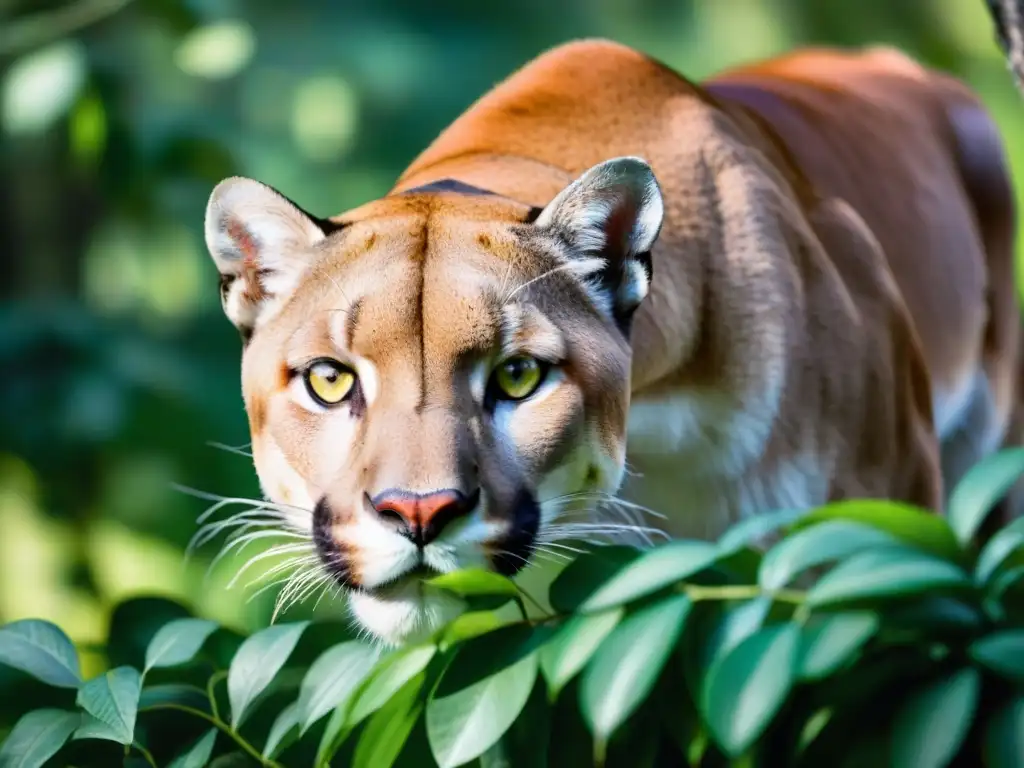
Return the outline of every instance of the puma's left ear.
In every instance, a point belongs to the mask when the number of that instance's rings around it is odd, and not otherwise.
[[[638,157],[620,157],[594,166],[560,192],[537,217],[535,224],[560,238],[569,248],[569,256],[577,261],[579,275],[597,279],[594,287],[599,303],[626,331],[633,313],[648,293],[652,276],[651,249],[659,234],[663,218],[663,201],[659,185],[650,166]]]
[[[312,248],[326,237],[330,223],[312,217],[271,187],[247,178],[233,177],[220,182],[213,191],[206,209],[205,234],[207,247],[221,275],[221,296],[225,313],[247,340],[259,323],[269,317],[294,288],[314,258]]]

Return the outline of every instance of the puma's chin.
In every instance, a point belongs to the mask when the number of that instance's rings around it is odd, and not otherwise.
[[[418,580],[408,580],[384,589],[369,591],[355,591],[350,594],[350,605],[353,616],[363,628],[376,637],[380,642],[390,646],[397,646],[422,640],[460,614],[466,605],[460,599],[443,591],[427,588]]]

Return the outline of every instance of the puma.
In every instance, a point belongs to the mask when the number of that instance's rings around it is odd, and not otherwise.
[[[243,335],[242,383],[260,486],[290,535],[304,542],[296,561],[316,563],[319,575],[347,588],[356,620],[384,642],[399,643],[429,632],[459,609],[458,601],[422,584],[424,575],[472,565],[512,574],[561,541],[638,530],[594,509],[616,496],[665,516],[650,522],[671,536],[710,538],[740,519],[778,508],[803,508],[854,496],[898,499],[942,512],[946,489],[973,463],[1013,438],[1018,411],[1019,326],[1014,277],[1015,210],[1001,139],[980,101],[963,85],[890,49],[805,50],[725,72],[698,86],[638,51],[607,41],[579,41],[546,52],[480,98],[415,159],[386,196],[339,215],[318,219],[261,182],[230,177],[213,190],[205,221],[207,245],[220,272],[224,310]]]

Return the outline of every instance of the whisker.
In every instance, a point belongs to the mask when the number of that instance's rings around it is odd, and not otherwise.
[[[275,622],[278,616],[292,606],[301,603],[309,593],[317,588],[326,576],[323,572],[315,569],[309,569],[282,590],[277,597],[271,619],[271,623]]]
[[[551,551],[542,545],[535,545],[533,552],[533,556],[540,560],[550,563],[557,564],[564,564],[569,562],[573,559],[568,555],[564,553]]]
[[[206,523],[200,527],[199,531],[218,533],[231,528],[247,525],[267,525],[282,526],[282,531],[290,533],[300,533],[293,526],[289,525],[287,520],[273,513],[269,513],[264,510],[244,510],[222,520]]]
[[[570,493],[548,499],[542,503],[547,504],[564,504],[576,501],[591,501],[596,503],[598,507],[606,507],[616,511],[626,509],[640,512],[651,515],[660,519],[665,519],[665,515],[642,505],[605,493],[597,491],[579,491],[581,492]]]
[[[222,544],[222,548],[230,546],[233,542],[250,534],[261,531],[272,531],[283,538],[289,538],[308,539],[308,537],[286,531],[282,531],[278,526],[259,523],[247,523],[240,526],[229,535]],[[189,544],[186,549],[186,557],[191,557],[200,548],[215,537],[218,532],[205,532],[202,538],[196,537]]]
[[[251,544],[256,541],[264,538],[281,537],[306,541],[306,537],[277,530],[258,530],[246,532],[243,536],[228,540],[208,566],[211,570],[226,556],[233,551],[239,555]]]
[[[246,504],[255,508],[276,510],[285,513],[292,511],[308,515],[312,512],[308,509],[293,505],[283,504],[264,499],[255,499],[243,497],[230,497],[203,491],[176,483],[170,483],[171,488],[186,495],[205,500],[216,502],[213,506],[202,513],[197,519],[197,523],[202,523],[217,510],[225,506],[233,504]]]
[[[550,525],[545,529],[544,533],[553,532],[563,533],[582,532],[596,533],[600,532],[607,533],[617,533],[622,532],[660,536],[669,538],[668,534],[660,529],[629,524],[606,522],[572,522],[560,523],[556,522]]]
[[[206,446],[248,458],[253,458],[253,454],[247,448],[251,447],[251,443],[244,444],[241,446],[232,446],[216,441],[207,441]]]
[[[332,586],[336,586],[337,582],[333,579],[326,577],[321,579],[319,589],[320,587],[320,593],[313,605],[313,612],[317,609],[322,600],[330,593]]]
[[[261,586],[250,595],[246,602],[250,602],[257,597],[276,586],[286,583],[295,577],[296,574],[293,570],[293,572],[267,583]],[[290,562],[289,565],[294,565],[297,570],[300,566]],[[250,585],[256,583],[255,581],[250,583]]]
[[[309,552],[312,546],[306,542],[301,544],[285,544],[275,546],[253,556],[246,561],[227,585],[227,589],[231,589],[243,574],[250,568],[257,563],[268,558],[286,554],[302,552]],[[273,567],[263,575],[269,575],[275,571]]]
[[[554,547],[577,555],[585,553],[585,550],[568,545],[559,543],[556,541],[544,537],[540,539],[540,543],[549,548]]]
[[[519,293],[531,285],[551,275],[566,271],[580,271],[581,265],[576,259],[565,263],[560,264],[521,284],[509,293],[503,301],[503,305],[508,303]]]

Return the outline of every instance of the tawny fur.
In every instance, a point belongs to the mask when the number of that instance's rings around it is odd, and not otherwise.
[[[623,494],[667,516],[662,526],[672,534],[714,537],[742,516],[854,497],[896,498],[941,512],[948,488],[973,462],[1009,441],[1018,411],[1019,325],[1013,266],[1015,212],[1001,140],[982,104],[964,85],[887,48],[856,52],[810,49],[725,72],[698,86],[632,49],[603,40],[564,44],[534,60],[473,104],[408,167],[389,195],[332,219],[344,232],[316,243],[303,275],[254,292],[281,302],[257,330],[246,356],[243,378],[260,476],[269,495],[311,508],[317,497],[400,483],[417,487],[451,485],[472,472],[491,472],[495,501],[513,492],[514,477],[574,490],[618,488],[627,436],[629,472]],[[625,341],[597,328],[581,294],[558,278],[542,278],[536,257],[516,235],[530,206],[543,207],[584,171],[612,157],[641,157],[652,166],[664,199],[664,219],[653,252],[653,278]],[[459,373],[466,353],[492,343],[501,321],[480,292],[528,285],[521,331],[536,344],[564,345],[575,358],[554,397],[512,419],[508,446],[490,444],[474,408],[474,380]],[[371,393],[365,419],[323,434],[313,416],[280,399],[282,357],[329,353],[333,342],[365,363]],[[331,341],[321,319],[327,310],[353,314],[345,342]],[[496,193],[405,192],[447,178]],[[259,314],[243,297],[225,299],[232,318]],[[367,546],[358,535],[337,534],[349,550]],[[294,225],[271,232],[290,243],[302,227]],[[578,462],[573,451],[588,439],[596,446]],[[373,570],[372,552],[366,551],[359,568]]]
[[[954,481],[970,461],[1000,446],[1016,401],[1019,322],[1013,275],[1014,209],[1004,152],[996,128],[980,102],[965,86],[890,49],[801,51],[720,74],[700,87],[637,52],[605,41],[582,41],[557,48],[536,60],[478,101],[413,162],[396,187],[400,189],[451,176],[541,206],[572,176],[606,157],[637,154],[650,162],[667,196],[666,219],[656,250],[652,293],[640,311],[633,340],[633,401],[661,400],[666,393],[731,401],[730,406],[769,409],[753,418],[770,424],[770,434],[741,475],[749,483],[797,459],[819,465],[813,502],[862,495],[902,499],[936,509],[943,505],[936,424],[947,441],[977,444],[968,460],[955,461]],[[776,403],[758,403],[775,367],[786,381]],[[988,388],[993,402],[971,422],[965,420]],[[671,458],[656,467],[670,473],[686,471]]]

